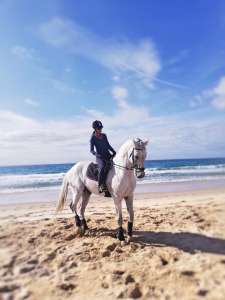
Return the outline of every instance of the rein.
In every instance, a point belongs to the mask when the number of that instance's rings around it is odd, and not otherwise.
[[[144,168],[139,168],[134,165],[134,150],[142,150],[144,149],[137,148],[133,148],[133,149],[129,157],[129,159],[132,155],[133,166],[129,168],[130,167],[123,166],[116,164],[113,162],[113,165],[117,167],[131,171],[135,170],[133,169],[143,171],[146,169]]]
[[[117,167],[131,171],[132,171],[136,168],[135,167],[131,167],[131,168],[124,166],[123,166],[116,164],[113,162],[113,165]]]

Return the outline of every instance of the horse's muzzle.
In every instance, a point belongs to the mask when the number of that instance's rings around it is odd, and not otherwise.
[[[140,179],[144,177],[145,175],[145,171],[143,170],[138,170],[137,168],[136,173],[136,177]]]

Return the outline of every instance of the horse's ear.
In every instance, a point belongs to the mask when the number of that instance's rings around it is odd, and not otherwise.
[[[146,139],[144,141],[143,139],[143,143],[146,147],[149,141]]]
[[[136,146],[138,143],[140,143],[141,140],[138,138],[134,138],[133,141]]]

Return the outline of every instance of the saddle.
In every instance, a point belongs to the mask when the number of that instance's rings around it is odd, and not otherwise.
[[[93,163],[90,163],[87,169],[86,176],[90,179],[96,181],[98,181],[98,176],[99,172],[98,169],[98,165],[92,162]]]
[[[86,175],[87,177],[88,178],[97,182],[98,182],[99,173],[98,166],[97,164],[92,162],[93,163],[90,163],[87,169]],[[104,168],[105,180],[106,182],[107,175],[112,166],[112,162],[111,161],[107,161]],[[105,192],[105,197],[111,197],[110,193],[107,189]]]

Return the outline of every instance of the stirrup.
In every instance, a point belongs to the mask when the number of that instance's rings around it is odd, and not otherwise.
[[[112,197],[109,191],[107,191],[109,190],[105,191],[104,197]]]
[[[103,186],[102,185],[98,187],[98,189],[99,193],[103,193],[105,190]]]
[[[108,190],[106,186],[107,185],[101,185],[100,187],[99,185],[98,191],[99,189],[99,193],[107,192]]]

